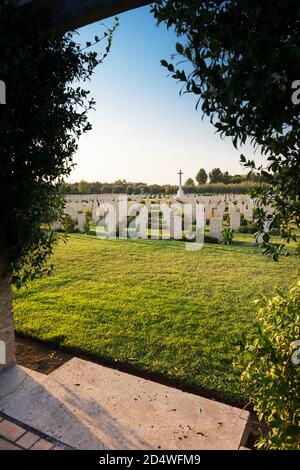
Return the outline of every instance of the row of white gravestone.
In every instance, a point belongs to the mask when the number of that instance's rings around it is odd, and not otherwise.
[[[241,222],[241,213],[248,220],[253,220],[253,210],[255,206],[255,202],[247,195],[221,195],[203,196],[189,195],[181,198],[180,201],[183,204],[189,203],[193,208],[193,213],[198,204],[203,204],[205,207],[205,217],[206,221],[210,221],[210,232],[211,236],[220,240],[222,231],[224,214],[227,209],[229,213],[230,228],[235,231],[239,230]],[[109,194],[102,194],[100,195],[80,195],[68,196],[66,199],[65,213],[78,223],[79,231],[83,232],[83,228],[86,221],[86,211],[92,212],[92,220],[96,225],[99,219],[99,207],[108,204],[113,205],[117,211],[120,199],[125,198],[125,195],[122,196]],[[130,196],[127,202],[130,210],[131,206],[139,211],[145,206],[149,212],[154,209],[158,210],[161,205],[178,205],[179,201],[175,196],[155,196],[154,200],[147,195],[145,196]],[[272,215],[272,208],[267,206],[266,211]],[[55,223],[55,227],[60,228],[59,223]],[[193,215],[193,223],[195,223],[195,218]]]
[[[211,196],[203,195],[186,195],[180,198],[181,202],[190,202],[192,201],[200,203],[225,203],[230,205],[232,203],[244,205],[254,204],[254,202],[249,195],[221,195],[220,194]],[[68,195],[66,198],[66,203],[75,204],[79,204],[83,203],[93,205],[95,201],[102,202],[113,202],[118,200],[120,196],[122,197],[126,197],[126,195],[102,194],[90,194],[88,195]],[[141,196],[132,195],[127,197],[128,199],[135,202],[140,202],[140,203],[149,201],[157,203],[164,201],[175,202],[179,200],[176,196],[158,196],[150,197],[149,195]]]
[[[142,208],[129,211],[129,216],[133,216],[136,218],[129,224],[129,228],[135,228],[131,233],[133,237],[148,239],[149,212],[145,206]],[[162,228],[162,238],[167,238],[182,239],[182,214],[170,209],[170,213],[165,216],[164,220],[164,224]],[[103,210],[102,214],[94,214],[94,222],[97,224],[102,215],[107,215],[104,225],[108,237],[116,236],[116,231],[117,227],[122,227],[122,220],[124,221],[123,226],[126,228],[123,232],[123,236],[127,237],[127,217],[126,219],[120,219],[118,210],[114,210],[110,213]],[[220,241],[222,237],[223,217],[210,217],[210,236]],[[160,222],[158,211],[153,211],[150,216],[151,226],[151,238],[159,238]],[[238,212],[233,214],[230,220],[230,225],[233,230],[239,230],[240,215]],[[78,231],[84,233],[84,225],[86,221],[86,213],[79,213],[77,216]],[[192,223],[196,222],[194,213],[192,213]],[[62,227],[60,223],[55,224],[56,229]],[[122,239],[122,230],[119,235]]]
[[[73,219],[77,221],[79,213],[90,211],[94,215],[99,207],[98,204],[93,206],[92,208],[86,206],[74,207],[74,205],[66,204],[65,213],[69,215]],[[205,205],[206,217],[208,220],[212,217],[223,216],[225,211],[228,207],[223,204],[207,203],[201,203]],[[239,208],[238,206],[229,207],[229,212],[239,212],[244,214],[247,219],[252,219],[253,209],[247,208]],[[149,211],[151,208],[155,208],[156,204],[146,201],[144,204],[138,203],[142,206],[146,206]],[[178,205],[178,201],[169,201],[161,200],[160,205],[164,204],[171,205]],[[190,200],[191,201],[183,202],[189,204],[195,207],[200,203],[194,201]],[[115,201],[108,202],[102,202],[101,205],[102,206],[108,203],[117,206],[119,202]],[[134,203],[129,203],[129,208],[131,204],[135,205]]]

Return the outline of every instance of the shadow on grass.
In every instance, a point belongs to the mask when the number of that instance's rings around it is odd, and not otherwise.
[[[18,364],[46,374],[50,374],[54,370],[59,367],[72,358],[77,357],[86,360],[114,369],[137,376],[144,379],[153,381],[160,384],[179,389],[185,392],[190,393],[209,399],[215,400],[228,405],[246,409],[251,412],[252,408],[247,402],[226,396],[220,392],[208,389],[206,387],[196,386],[180,380],[171,378],[158,373],[143,369],[138,366],[118,361],[111,360],[106,357],[99,355],[92,355],[84,353],[81,349],[71,348],[62,344],[63,338],[59,341],[58,336],[51,340],[43,341],[32,336],[25,335],[16,331],[16,340],[21,339],[23,344],[31,349],[31,355],[33,355],[33,351],[38,350],[40,355],[40,360],[38,363],[43,363],[43,369],[37,368],[37,364],[34,360],[30,361],[29,354],[26,355],[26,362],[23,361],[24,351],[24,347],[21,353],[17,357]],[[47,368],[47,358],[53,357],[53,353],[58,354],[63,353],[55,366],[52,361]],[[43,353],[46,360],[43,360]]]

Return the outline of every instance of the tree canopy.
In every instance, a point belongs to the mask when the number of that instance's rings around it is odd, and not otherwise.
[[[205,169],[201,168],[198,172],[195,178],[199,185],[201,184],[205,184],[207,182],[208,178],[208,177],[207,173]]]
[[[209,174],[209,178],[211,183],[221,183],[223,179],[223,174],[220,168],[214,168]]]
[[[293,234],[292,223],[300,224],[300,169],[299,158],[300,106],[293,98],[295,83],[299,79],[300,63],[300,3],[293,0],[278,1],[266,0],[227,0],[220,2],[216,0],[158,0],[153,7],[153,13],[159,23],[164,22],[168,28],[174,28],[180,40],[175,47],[180,65],[162,59],[162,65],[167,68],[173,78],[182,83],[182,92],[196,94],[198,104],[222,136],[230,136],[236,147],[249,141],[267,157],[267,165],[257,169],[263,176],[268,185],[256,193],[263,203],[272,202],[275,208],[275,217],[281,226],[282,233],[288,241]],[[248,161],[242,156],[242,163],[252,171],[256,167],[254,161]]]
[[[87,50],[75,42],[73,33],[54,37],[44,35],[38,14],[34,12],[28,22],[23,19],[21,9],[15,7],[15,1],[6,1],[0,5],[0,40],[1,44],[0,59],[0,77],[7,85],[7,104],[1,107],[0,124],[0,188],[0,212],[1,216],[0,237],[0,276],[13,274],[12,280],[19,285],[45,269],[43,264],[51,253],[55,238],[54,234],[47,228],[52,221],[58,218],[63,205],[63,179],[68,176],[73,166],[72,159],[79,137],[90,129],[87,113],[95,105],[87,90],[78,85],[89,80],[95,68],[105,57],[110,50],[113,29],[105,33],[108,42],[103,55],[99,59],[96,52]],[[95,42],[101,41],[95,37]]]
[[[185,186],[194,187],[195,185],[194,181],[190,176],[185,182]]]

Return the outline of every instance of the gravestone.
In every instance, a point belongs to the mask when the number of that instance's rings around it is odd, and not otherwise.
[[[60,221],[57,221],[53,222],[53,230],[56,231],[61,230],[62,226],[62,223]]]
[[[183,235],[182,231],[183,211],[183,206],[180,204],[176,204],[174,207],[172,220],[173,226],[173,236],[174,240],[182,240],[182,235]]]
[[[78,228],[79,232],[84,233],[84,225],[86,222],[86,214],[84,213],[78,213]]]
[[[92,216],[92,220],[94,224],[97,224],[99,219],[99,212],[98,207],[96,207],[93,209]]]
[[[253,219],[253,211],[252,209],[248,207],[248,209],[247,207],[244,211],[244,215],[246,219],[252,221]]]
[[[138,231],[137,236],[138,234],[138,238],[145,239],[149,238],[148,237],[148,211],[146,207],[142,207],[138,216],[136,220],[136,223]]]
[[[211,218],[210,221],[210,235],[211,237],[216,239],[220,242],[222,241],[222,237],[223,219],[219,217],[217,218]]]
[[[240,224],[241,220],[240,213],[237,211],[233,211],[231,212],[230,213],[230,229],[235,230],[233,231],[238,231],[240,228]]]

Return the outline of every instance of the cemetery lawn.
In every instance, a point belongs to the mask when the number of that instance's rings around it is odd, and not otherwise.
[[[237,356],[237,345],[242,331],[250,332],[254,324],[255,308],[252,302],[263,292],[271,295],[274,285],[284,288],[297,277],[298,261],[294,256],[275,263],[264,258],[257,247],[239,243],[230,246],[216,245],[207,245],[200,251],[185,251],[185,243],[172,241],[102,241],[92,236],[71,235],[67,243],[60,242],[52,259],[55,269],[53,276],[36,280],[26,288],[14,292],[14,310],[16,332],[86,355],[90,355],[109,362],[126,364],[134,370],[151,373],[198,388],[205,394],[221,399],[245,402],[246,398],[241,386],[238,372],[233,369],[232,362]]]

